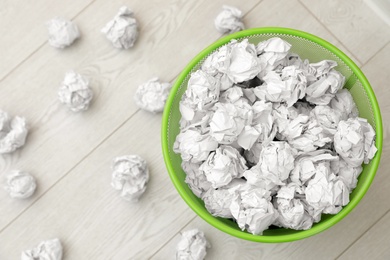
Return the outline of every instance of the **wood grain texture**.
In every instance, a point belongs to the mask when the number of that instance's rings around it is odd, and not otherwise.
[[[13,223],[11,227],[4,230],[0,235],[1,246],[0,251],[0,259],[16,259],[22,250],[45,238],[58,237],[63,241],[65,259],[145,259],[157,250],[167,237],[172,237],[193,215],[178,195],[167,175],[159,147],[160,141],[160,115],[153,115],[140,110],[86,159]],[[141,199],[139,203],[130,203],[120,198],[118,192],[110,187],[111,175],[111,164],[114,157],[127,154],[139,154],[147,161],[150,172],[150,179],[147,190]]]
[[[328,1],[314,0],[300,0],[352,53],[354,53],[361,63],[365,63],[390,40],[390,31],[386,23],[381,19],[365,4],[363,0],[332,0]]]
[[[390,212],[388,211],[386,215],[382,218],[372,227],[357,241],[345,252],[337,259],[343,260],[366,259],[376,260],[390,259],[390,250],[388,237],[390,233]]]
[[[128,3],[134,11],[141,25],[141,35],[135,47],[127,51],[114,49],[100,32],[101,27],[117,12],[123,1],[116,1],[98,1],[93,4],[75,20],[79,24],[84,25],[84,30],[90,32],[84,36],[83,40],[76,42],[74,48],[61,52],[54,50],[49,46],[45,46],[33,55],[30,59],[15,70],[11,76],[0,83],[0,93],[2,109],[13,114],[26,116],[30,127],[30,133],[25,147],[17,152],[1,158],[0,172],[4,173],[15,168],[24,169],[31,172],[38,178],[39,186],[35,197],[27,201],[17,202],[10,200],[6,193],[0,193],[0,230],[4,227],[67,173],[138,109],[134,103],[133,98],[136,87],[143,82],[156,75],[163,80],[171,81],[194,55],[221,35],[212,26],[206,27],[198,22],[189,22],[198,19],[198,14],[202,12],[202,18],[210,22],[221,7],[221,2],[214,2],[210,5],[205,1],[186,1],[172,0],[163,4],[159,1],[149,2],[148,6],[142,1]],[[58,84],[63,78],[64,73],[71,68],[90,78],[95,95],[91,108],[83,113],[75,114],[67,110],[57,99]],[[248,2],[242,10],[248,10],[256,4],[258,0]],[[193,38],[193,31],[199,31],[203,28],[207,32]]]
[[[315,19],[311,13],[301,4],[297,1],[281,0],[277,1],[265,0],[255,9],[251,11],[249,15],[246,18],[246,22],[250,24],[253,27],[261,27],[274,26],[291,28],[311,33],[322,38],[331,43],[344,52],[359,66],[361,65],[358,59],[336,38],[332,34],[327,28]]]
[[[0,0],[0,33],[1,37],[0,46],[0,80],[27,58],[40,47],[45,44],[47,45],[47,31],[45,23],[49,20],[56,16],[60,16],[71,20],[81,11],[94,1],[92,0],[68,1],[57,1],[38,0],[34,1],[12,0]],[[81,31],[82,35],[85,32]]]

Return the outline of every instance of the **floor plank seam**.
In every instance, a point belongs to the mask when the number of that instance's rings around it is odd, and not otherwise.
[[[17,64],[16,64],[14,68],[13,68],[6,74],[0,79],[0,83],[2,82],[11,75],[14,71],[28,60],[35,54],[45,46],[47,42],[47,40],[46,40],[33,51],[25,58]],[[69,20],[73,21],[75,19],[88,8],[91,4],[95,2],[97,0],[92,0],[92,1],[78,12],[74,17]]]
[[[364,67],[366,65],[373,59],[383,50],[390,45],[390,40],[376,52],[363,64],[362,65],[361,67]]]
[[[189,221],[176,233],[159,248],[154,254],[149,257],[149,259],[151,259],[156,255],[170,242],[175,238],[177,234],[184,230],[191,222],[195,220],[197,216],[195,216]]]
[[[34,201],[21,212],[6,225],[0,230],[0,234],[3,232],[22,215],[29,209],[34,205],[46,194],[51,190],[62,180],[79,165],[90,155],[97,149],[107,140],[115,133],[125,124],[134,116],[141,110],[137,109],[131,116],[122,123],[110,134],[106,137],[96,146],[89,152],[79,161],[70,169],[62,176],[49,187],[49,188],[36,198],[36,200]]]
[[[385,217],[390,211],[390,209],[389,209],[376,221],[371,225],[359,236],[351,243],[350,243],[348,247],[343,250],[336,258],[336,259],[340,259],[341,256],[345,253],[357,242],[373,227]]]
[[[352,51],[348,49],[336,35],[320,20],[301,0],[298,0],[299,3],[313,16],[315,20],[321,24],[326,30],[329,33],[338,41],[340,45],[344,48],[350,53],[351,53],[353,59],[354,59],[360,63],[361,64],[363,64],[363,62],[358,59]]]

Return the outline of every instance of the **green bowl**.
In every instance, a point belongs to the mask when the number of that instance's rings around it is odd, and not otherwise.
[[[257,242],[276,243],[293,241],[305,238],[319,233],[336,224],[355,208],[368,189],[375,176],[380,160],[382,149],[382,123],[380,111],[375,95],[368,81],[360,69],[350,58],[337,48],[323,39],[308,33],[291,29],[270,27],[268,28],[255,28],[232,34],[218,40],[202,51],[187,65],[178,77],[173,86],[165,107],[162,124],[162,146],[165,163],[172,181],[177,190],[187,204],[202,218],[213,226],[235,237]],[[308,59],[312,62],[317,62],[324,59],[329,59],[337,61],[338,65],[336,69],[346,77],[346,83],[345,87],[349,89],[357,105],[361,117],[366,118],[376,132],[376,145],[378,150],[371,162],[363,167],[357,186],[350,195],[350,203],[346,206],[336,215],[329,215],[323,214],[320,222],[313,225],[311,229],[302,231],[280,228],[274,228],[264,231],[262,235],[254,235],[240,229],[234,221],[212,216],[206,209],[202,200],[196,197],[185,182],[185,173],[181,167],[181,156],[173,152],[173,144],[179,132],[179,121],[181,117],[179,109],[179,103],[186,88],[191,73],[198,69],[207,56],[217,49],[233,39],[246,39],[255,44],[273,37],[279,37],[289,42],[292,46],[291,51],[300,55],[302,59]]]

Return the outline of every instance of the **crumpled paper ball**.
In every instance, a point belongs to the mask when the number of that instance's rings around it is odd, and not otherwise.
[[[137,202],[143,194],[145,192],[149,178],[149,173],[146,162],[144,159],[137,155],[126,155],[124,156],[116,157],[113,162],[112,167],[113,172],[112,177],[111,186],[116,190],[121,192],[120,196],[126,200],[132,202]]]
[[[245,188],[237,190],[235,196],[232,201],[230,208],[231,212],[237,223],[242,230],[246,230],[251,233],[257,235],[261,235],[263,231],[267,229],[276,219],[278,215],[271,202],[270,192],[261,188],[256,187],[244,186]]]
[[[274,123],[276,130],[276,135],[277,139],[290,141],[301,136],[304,131],[306,130],[309,123],[310,116],[299,112],[298,108],[292,107],[287,107],[287,104],[274,103],[272,107],[272,114],[274,119]]]
[[[236,85],[234,87],[234,85],[228,89],[221,94],[219,98],[219,102],[226,103],[232,103],[232,104],[239,100],[244,94],[242,88]]]
[[[263,100],[257,101],[252,105],[253,114],[253,118],[251,126],[258,134],[252,136],[257,138],[255,140],[251,139],[246,145],[241,144],[242,137],[245,133],[245,128],[238,138],[238,144],[246,150],[251,150],[251,149],[255,143],[260,143],[264,146],[267,146],[269,142],[271,142],[275,138],[277,128],[274,123],[274,118],[272,112],[272,103],[267,102]]]
[[[211,188],[206,192],[201,197],[205,204],[206,209],[214,216],[228,218],[234,218],[230,210],[230,206],[234,197],[236,196],[235,192],[243,186],[247,185],[247,182],[245,180],[238,178],[232,180],[229,184],[223,187],[216,189]]]
[[[286,186],[282,186],[277,193],[276,198],[274,201],[274,205],[278,212],[278,217],[274,224],[281,227],[294,229],[297,230],[305,230],[310,229],[314,221],[314,220],[306,210],[304,202],[302,200],[304,193],[300,186],[292,182]]]
[[[27,250],[21,253],[21,260],[60,260],[62,259],[63,251],[61,243],[59,239],[56,238],[51,240],[43,241],[36,247],[30,250]]]
[[[375,132],[370,124],[365,119],[357,117],[358,118],[350,118],[346,121],[341,121],[337,127],[337,131],[334,136],[334,146],[336,151],[350,166],[355,167],[360,166],[364,162],[366,165],[373,158],[377,150],[375,146]]]
[[[64,48],[71,45],[76,39],[80,37],[80,34],[77,26],[71,21],[60,17],[57,17],[50,20],[46,23],[49,34],[49,44],[54,47],[59,48]]]
[[[321,149],[304,154],[297,157],[295,161],[294,168],[290,175],[290,181],[295,183],[301,186],[305,184],[319,171],[317,168],[320,163],[326,163],[327,167],[331,167],[332,162],[338,161],[339,157],[329,150]]]
[[[345,77],[339,72],[332,68],[336,65],[332,62],[330,66],[325,66],[325,69],[321,70],[319,69],[323,67],[317,68],[316,76],[318,80],[307,86],[306,91],[306,100],[312,104],[321,105],[328,105],[332,99],[336,94],[344,85],[345,81]]]
[[[89,83],[88,79],[81,75],[73,71],[70,71],[65,74],[64,80],[61,83],[61,85],[58,91],[59,100],[68,107],[71,111],[76,112],[87,110],[93,97],[93,93],[91,88],[89,87]]]
[[[304,128],[304,130],[301,135],[295,138],[287,141],[289,144],[298,151],[298,154],[303,154],[311,152],[316,150],[319,148],[323,148],[328,145],[333,141],[333,136],[329,135],[327,131],[320,125],[316,119],[310,117],[308,123]]]
[[[244,29],[245,29],[245,27],[242,21],[242,12],[238,9],[235,7],[230,6],[226,5],[223,5],[223,9],[218,15],[215,19],[214,23],[217,30],[221,33],[228,33],[228,34],[240,31]]]
[[[201,67],[201,71],[202,71],[213,77],[219,81],[220,85],[220,90],[222,91],[227,90],[233,86],[233,82],[228,76],[225,72],[226,72],[226,66],[229,64],[228,59],[230,55],[231,50],[231,46],[225,45],[220,48],[214,52],[209,55],[203,63]]]
[[[13,152],[24,145],[27,137],[28,131],[25,118],[17,116],[12,118],[4,111],[0,110],[0,154],[9,153]]]
[[[193,229],[181,232],[181,239],[177,245],[176,250],[176,260],[203,260],[207,253],[206,249],[211,247],[210,243],[206,239],[204,233],[198,229]]]
[[[198,117],[195,116],[199,111],[203,111],[209,108],[218,101],[220,93],[220,82],[201,70],[192,73],[188,82],[188,86],[184,94],[179,107],[181,113],[184,119],[191,121]]]
[[[253,111],[251,106],[246,102],[241,99],[233,104],[229,103],[218,103],[214,106],[215,110],[210,122],[210,135],[217,141],[221,144],[230,144],[238,139],[245,126],[250,125],[253,119]]]
[[[270,71],[262,78],[265,83],[255,88],[254,92],[257,97],[261,100],[265,100],[273,102],[285,102],[287,105],[289,107],[295,104],[298,99],[302,99],[306,93],[306,88],[307,82],[303,72],[293,66],[283,67],[281,76],[274,71]]]
[[[176,138],[174,145],[174,151],[181,154],[183,161],[189,161],[193,163],[198,163],[206,160],[210,152],[216,150],[219,144],[208,134],[203,134],[196,129],[188,129],[185,131],[180,133]]]
[[[352,167],[345,161],[341,158],[339,160],[331,164],[331,167],[334,172],[345,184],[348,188],[351,193],[353,190],[357,185],[358,179],[357,179],[363,170],[362,166],[360,165],[356,167]]]
[[[163,110],[171,88],[171,84],[166,82],[161,83],[157,77],[151,79],[137,88],[134,99],[136,103],[141,109],[154,113],[162,112]]]
[[[262,79],[271,71],[281,67],[287,62],[286,58],[292,45],[285,41],[280,38],[274,37],[264,41],[260,42],[256,47],[256,51],[258,56],[258,63],[260,67],[259,73],[257,76]]]
[[[320,162],[317,167],[316,172],[313,178],[308,181],[307,186],[305,190],[305,196],[307,203],[315,209],[319,210],[326,214],[337,214],[349,201],[349,190],[343,181],[336,177],[331,171],[329,165],[325,164],[324,162]]]
[[[284,185],[284,183],[288,178],[291,171],[294,167],[294,156],[296,153],[287,142],[279,141],[272,141],[265,147],[261,151],[258,164],[249,170],[245,171],[244,176],[247,180],[249,184],[255,185],[264,189],[269,190],[273,189],[276,185]]]
[[[229,54],[226,59],[224,65],[220,70],[228,76],[233,83],[238,83],[253,79],[260,71],[259,61],[256,50],[254,45],[249,43],[247,39],[242,40],[244,41],[237,42],[233,42],[230,47]]]
[[[9,194],[12,198],[25,199],[31,197],[34,193],[36,189],[36,182],[34,177],[28,173],[27,172],[17,171],[11,171],[7,176],[7,180],[6,184],[5,189]]]
[[[182,168],[186,175],[185,181],[196,196],[200,198],[206,192],[211,188],[211,184],[207,179],[205,175],[199,169],[199,168],[201,164],[199,163],[192,163],[188,161],[183,161],[181,165]]]
[[[245,160],[235,148],[228,146],[222,145],[216,149],[216,151],[211,152],[205,162],[199,167],[199,171],[205,175],[207,179],[212,185],[213,188],[219,188],[228,184],[235,178],[240,178],[244,172],[247,168]]]
[[[330,103],[330,107],[337,111],[341,112],[341,120],[346,120],[351,117],[357,117],[359,114],[358,110],[351,94],[347,89],[342,89],[337,92],[335,96],[331,101]]]
[[[132,47],[137,39],[139,34],[138,29],[138,25],[137,21],[134,17],[133,13],[127,6],[122,6],[116,16],[109,22],[105,26],[101,31],[101,32],[105,34],[107,39],[112,42],[112,43],[115,48],[119,48],[128,49]]]

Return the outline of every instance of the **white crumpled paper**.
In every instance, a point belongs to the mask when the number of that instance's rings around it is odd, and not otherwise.
[[[200,116],[196,116],[199,111],[203,111],[210,108],[218,101],[220,93],[220,85],[219,81],[215,79],[211,76],[201,70],[197,70],[196,72],[192,73],[190,78],[188,82],[188,86],[186,90],[180,103],[179,108],[183,118],[188,121],[192,121]]]
[[[299,113],[298,109],[294,107],[287,107],[287,104],[274,103],[273,106],[272,114],[274,118],[274,123],[277,130],[276,137],[280,140],[292,140],[295,138],[300,137],[302,133],[308,127],[310,117],[307,115]]]
[[[59,239],[55,238],[55,239],[43,241],[36,247],[30,250],[27,250],[21,253],[21,260],[61,260],[62,258],[63,251],[61,243]]]
[[[213,139],[209,134],[202,134],[199,130],[195,129],[187,129],[186,131],[182,132],[177,136],[174,144],[174,148],[173,148],[176,153],[180,153],[183,161],[189,161],[193,163],[201,162],[206,160],[210,152],[216,150],[218,146],[218,142]]]
[[[204,173],[199,168],[201,164],[199,163],[192,163],[187,161],[183,161],[181,165],[182,168],[186,175],[185,181],[196,196],[200,198],[206,192],[210,189],[211,189],[211,184],[207,179]]]
[[[219,82],[220,86],[220,90],[223,91],[228,89],[233,86],[233,82],[228,76],[225,72],[226,72],[226,67],[228,66],[231,49],[231,43],[223,46],[209,55],[203,63],[201,67],[201,70],[211,76]]]
[[[101,31],[101,32],[105,34],[107,39],[112,42],[113,46],[116,48],[120,48],[127,49],[132,48],[134,44],[138,37],[138,25],[137,21],[134,17],[133,13],[127,6],[122,6],[116,16],[109,22],[105,26]]]
[[[334,134],[336,133],[337,127],[341,120],[342,114],[337,110],[331,108],[330,106],[318,105],[311,110],[311,115],[312,119],[315,119],[319,126],[322,127],[323,131],[324,134],[332,139],[333,139]]]
[[[56,17],[51,20],[49,20],[46,24],[49,34],[49,44],[54,47],[59,48],[64,48],[71,45],[76,39],[80,37],[80,34],[77,26],[71,21],[60,17]]]
[[[23,146],[25,143],[28,132],[25,119],[21,117],[17,116],[13,118],[10,117],[7,112],[0,110],[0,154],[10,153]]]
[[[201,197],[205,204],[206,209],[214,216],[228,218],[233,218],[232,214],[230,210],[230,206],[237,190],[242,188],[244,186],[248,183],[243,179],[233,179],[229,184],[223,187],[216,189],[211,188],[206,192]]]
[[[261,100],[265,100],[273,102],[286,102],[287,106],[289,107],[296,103],[298,99],[301,99],[305,96],[307,83],[303,72],[298,69],[294,66],[287,66],[282,69],[281,75],[274,71],[270,71],[261,79],[265,82],[263,84],[255,88],[254,92],[257,97]]]
[[[5,189],[9,194],[12,198],[25,199],[31,197],[34,193],[36,189],[36,182],[34,177],[30,174],[26,172],[18,171],[11,171],[7,176],[7,180],[6,184]]]
[[[375,132],[365,119],[356,118],[358,112],[352,96],[344,87],[345,77],[335,70],[336,61],[326,60],[315,63],[302,59],[296,54],[290,52],[291,45],[280,38],[274,37],[255,45],[249,43],[246,39],[241,41],[233,40],[210,54],[200,66],[199,70],[192,74],[180,104],[180,132],[174,145],[174,152],[180,153],[183,161],[182,166],[187,175],[186,182],[194,193],[204,201],[206,209],[214,216],[233,219],[241,229],[259,235],[271,225],[300,230],[305,230],[321,220],[321,214],[337,214],[349,201],[349,194],[357,185],[358,177],[362,170],[361,163],[368,162],[375,154]]]
[[[278,215],[271,202],[270,192],[266,190],[252,186],[248,185],[236,191],[235,197],[234,197],[230,206],[230,210],[238,225],[242,230],[246,230],[251,233],[257,235],[261,235],[264,230],[268,229],[269,226],[274,222]]]
[[[315,64],[309,64],[315,71],[315,77],[318,79],[306,87],[306,100],[312,104],[321,105],[327,105],[340,89],[343,88],[345,81],[345,77],[339,72],[332,68],[337,66],[337,62],[325,60]]]
[[[268,146],[264,147],[261,151],[258,164],[250,169],[244,172],[244,176],[250,184],[251,184],[264,189],[269,190],[273,189],[276,185],[284,185],[291,171],[294,167],[294,155],[297,153],[290,146],[287,142],[279,141],[271,141]]]
[[[343,181],[348,188],[350,193],[356,186],[358,181],[357,177],[358,178],[363,169],[361,165],[360,165],[356,167],[352,167],[346,162],[341,158],[336,162],[331,164],[332,169],[337,176]]]
[[[120,196],[124,198],[125,200],[133,202],[137,202],[145,191],[149,178],[149,173],[146,162],[144,159],[137,155],[124,155],[126,156],[121,156],[114,159],[112,167],[113,172],[112,177],[111,186],[116,190],[122,191],[121,192]]]
[[[236,85],[234,85],[234,86],[221,93],[219,100],[219,102],[224,103],[234,103],[240,99],[244,96],[243,89],[240,87]]]
[[[325,163],[329,168],[331,163],[331,162],[338,161],[338,156],[334,155],[331,151],[323,149],[314,151],[301,155],[296,158],[294,168],[290,175],[290,180],[295,183],[301,186],[305,184],[309,180],[316,174],[319,163]]]
[[[375,146],[375,132],[370,124],[365,119],[357,117],[358,118],[350,118],[346,121],[341,121],[338,126],[337,131],[334,137],[334,146],[336,151],[350,166],[355,167],[360,166],[364,162],[366,165],[373,158],[377,150]]]
[[[215,19],[214,23],[217,30],[221,33],[228,33],[228,34],[232,33],[237,32],[244,29],[244,25],[242,21],[242,11],[234,7],[226,5],[223,5],[223,9],[218,15]]]
[[[203,260],[207,254],[206,250],[211,247],[210,243],[206,239],[204,233],[198,229],[193,229],[181,232],[181,239],[177,245],[176,250],[176,260]]]
[[[272,103],[268,103],[263,100],[261,101],[256,101],[252,106],[253,114],[253,118],[252,123],[249,129],[249,134],[247,129],[245,127],[238,138],[238,144],[246,150],[250,150],[256,142],[260,142],[265,147],[269,142],[273,140],[276,134],[276,127],[274,124],[274,118],[272,114]]]
[[[298,154],[303,154],[311,152],[316,150],[319,148],[324,148],[328,144],[332,143],[333,138],[327,134],[323,127],[321,126],[315,118],[311,117],[307,125],[301,135],[295,138],[288,141],[290,145],[298,151]]]
[[[332,173],[331,173],[329,165],[321,161],[316,168],[316,172],[313,178],[308,181],[307,186],[305,190],[306,198],[307,203],[315,209],[319,210],[326,214],[337,214],[341,210],[344,205],[348,204],[349,200],[349,190],[345,183],[338,178]]]
[[[291,47],[289,43],[277,37],[274,37],[259,43],[256,47],[257,54],[259,55],[259,62],[260,70],[258,76],[261,79],[268,74],[271,70],[276,70],[282,67],[286,62],[285,58],[286,58]]]
[[[224,186],[231,182],[234,178],[238,178],[242,177],[243,173],[247,169],[245,160],[236,149],[230,146],[223,145],[218,147],[215,152],[211,152],[206,160],[199,168],[200,172],[206,176],[207,180],[211,183],[213,188],[219,188]]]
[[[230,144],[236,141],[243,130],[245,126],[250,125],[253,119],[253,115],[252,106],[245,102],[242,98],[233,104],[229,103],[218,103],[214,106],[215,110],[210,122],[210,135],[217,141],[221,144]]]
[[[243,41],[232,44],[231,48],[230,57],[225,65],[225,72],[230,79],[235,83],[237,83],[253,79],[260,71],[259,62],[258,58],[256,54],[256,50],[254,45],[249,43],[247,39],[243,40]]]
[[[301,201],[304,195],[303,191],[300,186],[295,183],[290,183],[286,186],[282,186],[278,192],[274,204],[279,214],[274,224],[281,227],[294,229],[297,230],[305,230],[310,229],[314,221],[314,220],[306,210],[304,202]]]
[[[351,117],[357,117],[359,114],[355,103],[352,96],[348,90],[346,89],[341,89],[336,93],[335,97],[331,100],[330,105],[330,107],[337,111],[341,112],[341,120],[346,120]]]
[[[163,110],[171,88],[171,84],[166,82],[161,83],[157,77],[151,79],[137,88],[134,99],[136,103],[140,108],[150,112],[155,113],[162,112]]]
[[[64,80],[61,83],[60,87],[58,91],[59,100],[64,104],[68,106],[71,111],[76,112],[87,110],[91,101],[93,97],[93,93],[91,88],[89,86],[89,80],[83,76],[73,71],[70,71],[65,74]]]

